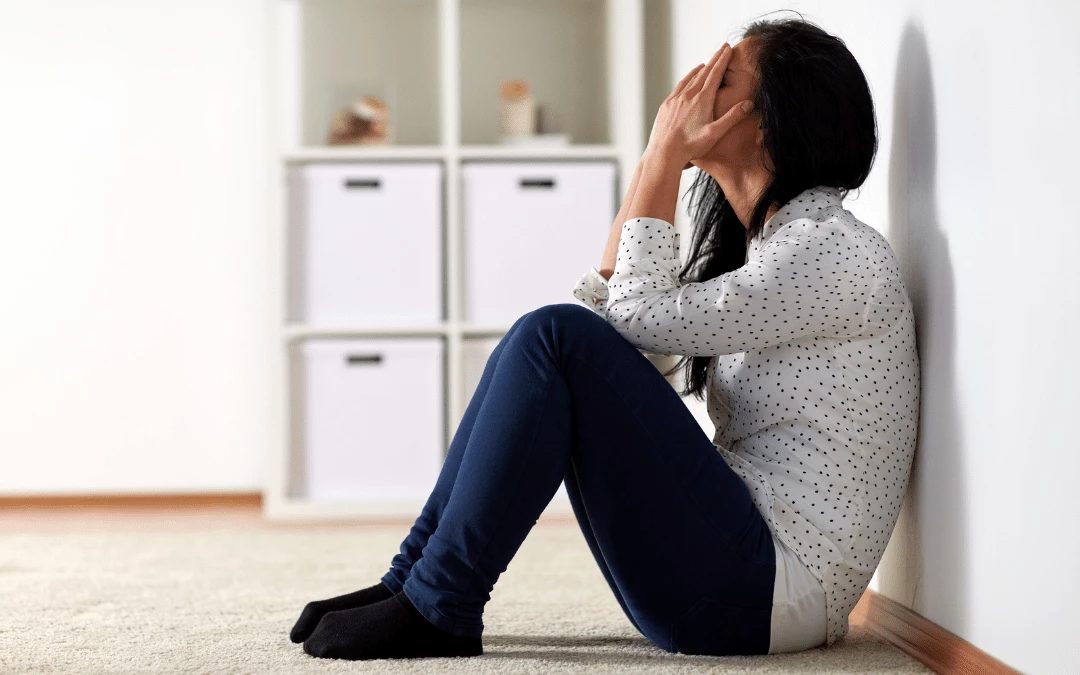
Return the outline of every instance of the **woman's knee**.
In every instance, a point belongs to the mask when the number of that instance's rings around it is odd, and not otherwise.
[[[564,328],[594,330],[598,327],[613,329],[602,316],[581,304],[569,303],[556,303],[542,306],[528,313],[529,319],[538,325]]]
[[[582,305],[570,303],[557,303],[545,305],[523,315],[519,320],[518,329],[514,336],[515,340],[539,341],[555,352],[564,353],[581,350],[591,353],[601,352],[606,355],[619,354],[623,348],[633,349],[604,317]]]

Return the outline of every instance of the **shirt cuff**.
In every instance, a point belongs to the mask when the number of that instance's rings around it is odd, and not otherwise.
[[[607,281],[594,266],[580,278],[573,290],[574,297],[582,301],[591,309],[597,311],[607,302],[608,296]]]
[[[680,236],[672,224],[665,220],[651,217],[630,218],[624,222],[618,258],[630,261],[646,258],[674,260],[678,263],[680,251]]]

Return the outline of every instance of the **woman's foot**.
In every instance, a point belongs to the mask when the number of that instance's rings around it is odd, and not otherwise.
[[[475,656],[483,653],[481,638],[457,636],[438,628],[424,617],[402,591],[389,598],[366,606],[326,613],[304,645],[304,651],[310,656],[354,660],[393,658]]]
[[[335,611],[357,608],[383,600],[393,596],[393,592],[380,581],[373,586],[347,594],[324,600],[309,602],[302,611],[300,616],[290,633],[291,642],[298,643],[303,642],[309,637],[325,614]]]

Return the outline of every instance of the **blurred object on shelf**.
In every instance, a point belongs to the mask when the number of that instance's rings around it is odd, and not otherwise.
[[[383,99],[376,96],[364,95],[351,106],[339,110],[332,118],[327,142],[332,145],[391,145],[391,139],[387,106]]]
[[[571,142],[571,134],[562,132],[560,119],[553,111],[550,105],[544,104],[536,104],[536,127],[537,133],[527,136],[504,137],[501,142],[506,145],[537,147],[569,146]]]
[[[499,91],[500,95],[500,138],[505,141],[522,137],[530,137],[536,133],[536,105],[531,93],[529,84],[524,80],[508,80],[501,83]]]
[[[550,104],[537,104],[537,122],[536,129],[538,134],[555,134],[563,131],[562,126],[561,119],[557,113],[555,113]]]

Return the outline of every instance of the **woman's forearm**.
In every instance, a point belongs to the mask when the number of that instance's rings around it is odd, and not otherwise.
[[[674,225],[674,217],[682,171],[691,166],[689,163],[681,167],[675,166],[666,154],[647,149],[637,164],[631,183],[609,235],[599,272],[606,279],[610,279],[614,271],[622,227],[626,220],[632,217],[658,217]],[[644,189],[639,189],[644,181]],[[642,182],[643,173],[647,176]]]
[[[625,221],[639,182],[645,159],[645,154],[639,161],[626,194],[622,202],[621,207],[610,231],[599,271],[605,279],[609,279],[613,273],[622,226]]]
[[[685,168],[682,161],[678,161],[673,153],[661,148],[646,153],[641,164],[641,175],[626,216],[627,220],[635,218],[654,218],[662,220],[673,226],[682,172]]]

